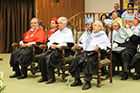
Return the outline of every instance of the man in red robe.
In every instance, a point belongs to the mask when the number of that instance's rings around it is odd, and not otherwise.
[[[32,51],[33,52],[32,48],[30,46],[33,44],[38,44],[36,45],[44,44],[45,42],[45,33],[42,28],[38,28],[39,24],[39,20],[37,18],[33,18],[31,21],[31,29],[29,30],[24,34],[23,33],[23,38],[19,43],[21,47],[16,50],[17,51],[12,52],[10,60],[10,65],[13,69],[14,72],[15,70],[15,74],[10,76],[10,78],[14,78],[17,77],[17,79],[22,79],[27,77],[27,68],[30,64],[32,60],[33,55]],[[37,54],[41,53],[41,48],[40,50],[37,46],[36,49],[35,53]],[[19,66],[20,64],[21,68],[20,70]]]

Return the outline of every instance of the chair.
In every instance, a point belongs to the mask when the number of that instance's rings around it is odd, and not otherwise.
[[[62,67],[60,67],[59,66],[58,71],[55,72],[59,75],[58,76],[62,75],[62,80],[63,82],[66,81],[65,78],[66,77],[70,74],[68,73],[66,73],[66,69],[67,71],[70,64],[71,64],[72,60],[74,57],[74,53],[72,53],[67,57],[65,57],[65,51],[66,49],[70,49],[71,51],[71,48],[66,46],[62,46],[58,49],[62,51],[62,55],[63,63]],[[71,29],[73,33],[75,38],[74,39],[75,42],[77,42],[77,38],[81,36],[82,34],[82,32],[79,32],[78,34],[77,28],[78,27],[73,25],[68,21],[67,27]],[[60,71],[61,69],[62,73]],[[71,52],[73,52],[72,50]]]

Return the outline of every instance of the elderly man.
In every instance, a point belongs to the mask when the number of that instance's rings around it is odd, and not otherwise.
[[[23,36],[23,38],[19,43],[21,47],[15,51],[13,53],[12,51],[10,62],[10,66],[13,67],[13,71],[15,71],[15,74],[10,76],[10,78],[14,78],[17,77],[17,79],[22,79],[27,77],[27,68],[30,64],[32,59],[33,53],[32,48],[29,47],[33,44],[39,44],[37,45],[44,44],[45,42],[45,33],[42,28],[38,28],[39,24],[39,20],[37,18],[33,18],[31,21],[31,29],[26,32]],[[41,53],[41,49],[37,48],[36,49],[36,54]],[[21,70],[20,71],[19,65],[21,66]]]
[[[114,11],[111,12],[108,16],[109,19],[112,19],[112,16],[113,12],[118,12],[118,17],[122,17],[121,16],[123,12],[121,10],[117,10],[119,9],[119,4],[117,2],[114,6]]]
[[[137,46],[136,41],[135,43],[133,39],[135,39],[131,36],[136,35],[138,35],[139,31],[136,27],[133,26],[134,17],[133,16],[128,14],[128,15],[125,16],[125,25],[120,28],[114,39],[113,48],[113,49],[117,49],[115,50],[117,51],[118,48],[120,52],[121,51],[122,52],[118,53],[116,52],[116,54],[114,50],[113,56],[114,57],[112,61],[113,69],[115,66],[115,61],[120,61],[122,60],[123,65],[123,69],[124,73],[121,79],[121,80],[125,80],[128,79],[128,73],[129,65],[132,59],[132,58],[136,52],[136,48]],[[126,48],[126,50],[125,50],[122,48],[121,49],[118,47],[127,47]]]
[[[62,46],[67,46],[72,47],[74,44],[73,34],[71,30],[66,27],[67,23],[67,18],[65,17],[60,17],[58,20],[58,26],[59,30],[52,35],[49,39],[49,42],[47,43],[48,47],[49,50],[42,54],[41,55],[38,61],[40,70],[41,70],[41,74],[42,78],[36,82],[38,82],[38,83],[42,82],[47,81],[46,84],[52,83],[55,82],[55,78],[54,71],[55,67],[59,67],[62,66],[62,51],[61,51],[57,48],[60,48]],[[70,53],[70,50],[67,50],[67,48],[65,53],[67,57]]]
[[[105,48],[110,47],[110,42],[107,36],[104,31],[100,30],[102,29],[102,23],[100,21],[96,21],[93,25],[93,31],[90,35],[86,41],[85,43],[84,41],[83,47],[84,53],[83,53],[79,55],[75,57],[77,58],[74,58],[70,66],[70,70],[69,70],[72,75],[72,76],[76,78],[75,82],[71,84],[72,88],[74,86],[82,85],[82,83],[80,79],[80,74],[79,74],[81,70],[83,70],[85,74],[84,80],[86,81],[85,87],[84,85],[82,89],[85,90],[91,88],[91,86],[90,82],[92,78],[93,73],[94,74],[97,74],[97,53],[94,51],[96,51],[100,48],[101,49],[107,49]]]
[[[113,31],[114,29],[117,33],[119,31],[120,25],[118,22],[114,22],[113,27]]]
[[[112,17],[112,24],[114,24],[114,22],[118,22],[122,28],[123,25],[123,21],[122,18],[118,17],[118,12],[113,12]]]

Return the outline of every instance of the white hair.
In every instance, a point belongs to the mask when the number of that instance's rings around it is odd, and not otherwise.
[[[35,18],[30,19],[33,20],[37,20],[38,25],[39,23],[39,19],[34,17]]]
[[[102,27],[100,28],[103,28],[103,25],[101,21],[95,21],[99,23],[97,24]]]
[[[59,16],[58,21],[61,20],[63,20],[63,24],[65,24],[66,23],[67,25],[67,18],[65,17],[60,17]]]

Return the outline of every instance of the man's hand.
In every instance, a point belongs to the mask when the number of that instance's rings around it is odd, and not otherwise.
[[[93,50],[96,51],[99,49],[99,46],[95,46]]]
[[[28,44],[26,44],[22,43],[21,46],[24,47],[28,47]]]
[[[112,49],[116,49],[116,47],[112,47]]]
[[[125,25],[127,30],[128,29],[131,27],[129,25]]]
[[[54,44],[52,46],[51,44],[51,49],[55,49],[59,47],[58,46]]]

